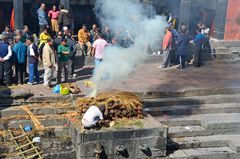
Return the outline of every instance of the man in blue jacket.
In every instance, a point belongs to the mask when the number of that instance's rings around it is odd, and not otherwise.
[[[10,45],[7,41],[8,40],[7,37],[0,34],[0,85],[4,85],[4,73],[5,75],[6,85],[9,86],[11,85],[12,69],[13,60],[12,59],[12,49]]]
[[[193,63],[194,67],[200,67],[202,64],[202,56],[203,44],[204,44],[206,39],[204,35],[201,33],[201,29],[197,29],[196,32],[197,33],[194,39],[189,42],[194,45],[194,50]]]
[[[40,30],[39,31],[39,35],[43,32],[46,27],[48,28],[49,27],[48,22],[48,17],[45,11],[46,6],[44,5],[46,4],[42,3],[40,8],[39,8],[37,12],[38,16]]]
[[[25,70],[26,66],[27,50],[27,49],[26,45],[22,42],[21,43],[21,38],[23,37],[19,36],[16,36],[15,38],[15,42],[16,42],[14,46],[13,47],[13,53],[15,57],[16,74],[16,82],[19,84],[24,84],[25,80],[26,68]]]

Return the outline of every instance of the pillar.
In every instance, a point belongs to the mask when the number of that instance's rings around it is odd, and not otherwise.
[[[227,8],[228,4],[228,0],[217,0],[216,10],[214,22],[214,27],[215,25],[214,32],[214,37],[218,39],[222,39],[224,38],[225,26],[226,22]]]
[[[14,15],[15,27],[17,29],[22,29],[23,27],[23,0],[13,0]]]
[[[65,9],[69,10],[70,8],[70,0],[60,0],[60,4],[63,4],[65,8]]]
[[[191,0],[181,0],[180,4],[179,15],[179,24],[185,23],[188,27],[190,22],[191,6]]]

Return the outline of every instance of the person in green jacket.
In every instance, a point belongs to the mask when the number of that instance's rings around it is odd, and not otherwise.
[[[61,43],[62,44],[58,46],[58,57],[59,61],[58,65],[57,78],[57,83],[61,83],[61,78],[62,70],[64,70],[64,82],[67,82],[68,80],[68,56],[70,52],[70,48],[67,44],[67,39],[62,39]]]

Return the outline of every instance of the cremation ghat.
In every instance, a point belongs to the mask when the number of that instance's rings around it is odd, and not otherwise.
[[[37,103],[33,102],[31,104],[27,103],[21,106],[9,107],[1,111],[0,133],[1,135],[0,158],[29,158],[68,159],[123,158],[137,158],[160,157],[166,156],[166,146],[167,128],[165,131],[161,124],[150,115],[142,111],[142,107],[141,103],[135,95],[128,93],[113,93],[100,94],[95,98],[80,98],[56,102],[42,101]],[[106,124],[100,127],[89,130],[83,129],[81,122],[82,115],[88,106],[92,104],[98,105],[99,103],[108,106],[104,116]]]

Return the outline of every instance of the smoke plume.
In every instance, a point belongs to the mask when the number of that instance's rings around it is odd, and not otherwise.
[[[151,6],[147,6],[137,0],[97,0],[96,5],[94,9],[97,17],[103,27],[105,26],[109,26],[112,32],[116,33],[118,37],[127,39],[130,44],[127,48],[123,48],[118,46],[109,46],[106,48],[103,61],[98,68],[95,69],[94,74],[92,79],[97,85],[102,79],[106,78],[113,81],[117,80],[121,80],[125,78],[134,70],[136,66],[144,61],[147,57],[146,52],[147,48],[161,48],[161,40],[164,35],[164,28],[168,25],[164,17],[158,16],[155,13],[155,9]]]

